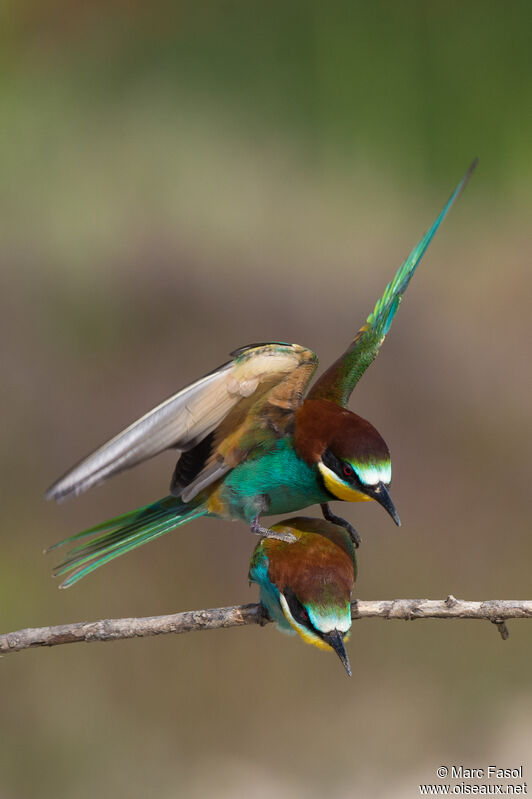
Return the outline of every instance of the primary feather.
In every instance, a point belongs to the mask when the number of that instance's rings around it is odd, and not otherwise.
[[[314,353],[298,345],[278,343],[271,343],[242,348],[236,351],[232,360],[174,395],[147,413],[79,463],[51,486],[46,495],[48,499],[61,500],[71,495],[78,495],[92,486],[169,448],[187,451],[210,434],[241,401],[251,397],[258,399],[263,392],[292,373]]]

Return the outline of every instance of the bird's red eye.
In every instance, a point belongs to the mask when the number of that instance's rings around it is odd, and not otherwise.
[[[349,465],[345,464],[343,468],[344,474],[345,476],[349,477],[352,475],[353,471],[352,467]]]

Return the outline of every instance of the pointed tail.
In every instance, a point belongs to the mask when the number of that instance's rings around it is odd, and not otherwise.
[[[384,293],[348,348],[317,381],[308,392],[308,399],[326,399],[347,407],[351,393],[358,381],[376,357],[387,333],[404,294],[417,267],[436,232],[454,203],[462,192],[477,165],[478,160],[476,157],[441,212],[398,270],[393,279],[386,287]]]
[[[63,545],[91,536],[90,540],[70,549],[65,560],[53,570],[54,576],[70,575],[61,583],[60,588],[68,588],[96,569],[115,558],[163,535],[193,519],[203,516],[209,511],[202,505],[192,507],[174,496],[169,496],[152,504],[133,510],[83,531],[51,546],[47,551],[53,550]]]

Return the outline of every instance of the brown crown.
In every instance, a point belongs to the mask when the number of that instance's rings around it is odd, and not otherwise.
[[[305,400],[296,413],[294,444],[297,452],[308,464],[315,464],[320,460],[325,449],[329,448],[338,458],[355,460],[361,463],[377,460],[381,461],[389,458],[389,450],[383,438],[369,422],[351,411],[327,400]]]
[[[325,595],[327,601],[340,603],[349,599],[353,588],[355,576],[353,560],[346,550],[321,534],[307,532],[296,542],[289,544],[273,539],[266,539],[263,543],[267,553],[269,562],[268,572],[270,578],[282,592],[287,585],[291,588],[301,602],[318,601]]]

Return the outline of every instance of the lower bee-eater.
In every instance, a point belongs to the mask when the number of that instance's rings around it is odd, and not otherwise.
[[[297,633],[307,642],[324,650],[335,650],[350,677],[351,670],[344,644],[348,639],[351,627],[351,596],[357,571],[355,551],[351,537],[344,527],[320,519],[297,517],[272,526],[274,532],[293,535],[296,539],[293,543],[266,537],[259,541],[251,558],[249,580],[259,585],[261,603],[267,616],[284,632]]]
[[[181,451],[170,486],[171,494],[160,501],[126,513],[66,539],[65,544],[91,535],[88,541],[74,546],[55,574],[70,574],[61,586],[67,587],[107,562],[191,520],[203,516],[246,521],[254,533],[272,536],[272,532],[261,524],[262,515],[288,513],[319,503],[326,519],[343,524],[358,545],[357,531],[331,511],[328,503],[334,499],[354,502],[374,500],[383,506],[399,526],[400,521],[388,491],[391,480],[390,452],[383,438],[370,423],[345,407],[357,382],[376,357],[414,271],[437,230],[476,166],[475,160],[444,208],[402,265],[348,348],[303,396],[319,362],[313,351],[296,344],[275,343],[257,344],[234,351],[232,360],[166,400],[88,456],[51,487],[46,497],[58,500],[78,493],[169,448]]]

